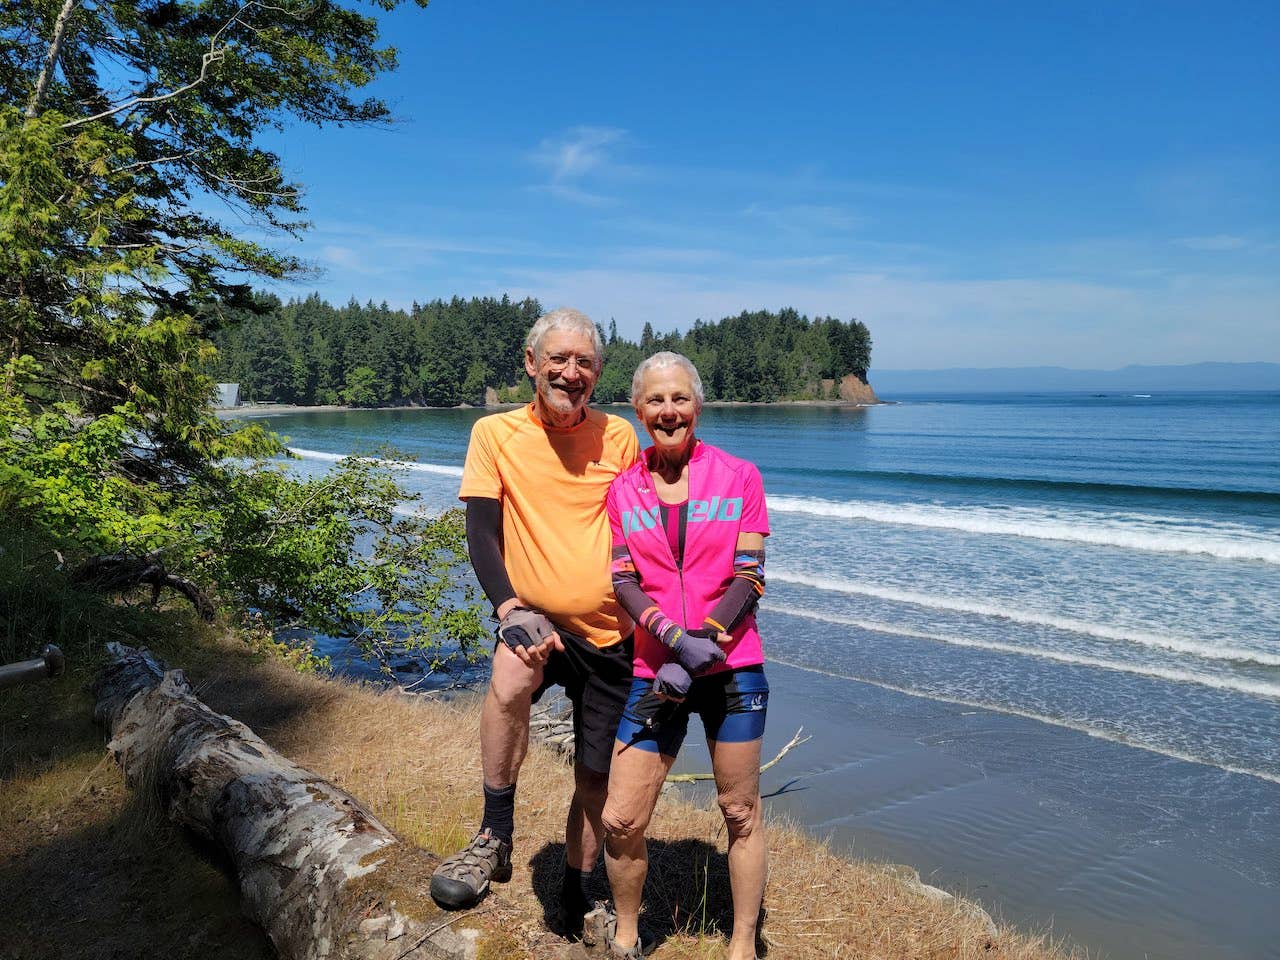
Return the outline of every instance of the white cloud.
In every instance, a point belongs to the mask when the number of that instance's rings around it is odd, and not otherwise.
[[[1225,234],[1218,234],[1214,235],[1182,238],[1174,242],[1191,250],[1204,251],[1226,251],[1242,249],[1248,246],[1248,241],[1242,237]]]
[[[571,129],[562,137],[544,139],[533,155],[535,160],[549,169],[552,182],[557,183],[579,180],[589,174],[599,173],[608,168],[612,161],[608,150],[624,138],[626,131],[610,127],[579,126]]]
[[[776,205],[753,203],[743,210],[744,217],[762,220],[775,228],[792,233],[813,233],[848,232],[862,225],[863,221],[848,210],[838,206],[827,204],[798,204]]]
[[[373,272],[371,266],[360,252],[349,247],[336,245],[327,245],[318,250],[318,257],[321,263],[346,270],[361,273],[368,273]]]
[[[591,207],[601,207],[610,205],[615,202],[614,198],[601,194],[589,191],[572,184],[560,182],[553,182],[548,184],[537,185],[532,189],[538,192],[544,192],[559,199]]]

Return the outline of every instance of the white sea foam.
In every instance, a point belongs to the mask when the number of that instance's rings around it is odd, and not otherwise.
[[[929,594],[838,578],[812,575],[771,566],[768,572],[769,581],[796,584],[839,593],[864,596],[930,608],[997,618],[1030,625],[1042,626],[1098,638],[1187,654],[1206,660],[1231,661],[1268,666],[1280,666],[1280,655],[1240,646],[1215,644],[1169,634],[1126,629],[1035,611],[1024,610],[982,601],[951,597],[935,593]]]
[[[463,468],[452,465],[391,460],[384,460],[377,458],[360,458],[366,460],[412,471],[458,477],[462,477]],[[336,462],[346,459],[349,455],[332,453],[298,448],[289,448],[290,452],[303,459]]]
[[[1110,729],[1095,727],[1083,721],[1044,715],[1004,705],[947,696],[897,685],[869,678],[842,674],[770,656],[768,661],[807,672],[837,679],[853,681],[920,698],[991,711],[1073,730],[1095,738],[1117,743],[1180,760],[1214,767],[1232,773],[1241,774],[1280,784],[1280,774],[1216,761],[1210,758],[1190,754],[1167,746],[1140,741]]]
[[[834,501],[821,498],[771,495],[767,500],[770,511],[816,516],[825,519],[844,519],[952,530],[987,535],[1000,535],[1078,543],[1160,553],[1208,554],[1222,559],[1259,561],[1280,565],[1280,537],[1239,524],[1216,524],[1208,521],[1180,522],[1144,514],[1016,507],[944,506],[933,504],[891,503],[860,500]]]
[[[1018,645],[927,632],[881,622],[838,616],[829,613],[770,603],[765,606],[767,610],[822,622],[856,627],[870,631],[963,647],[1038,658],[1064,664],[1121,672],[1179,683],[1191,683],[1215,689],[1280,700],[1280,684],[1237,678],[1222,677],[1199,672],[1125,662]]]

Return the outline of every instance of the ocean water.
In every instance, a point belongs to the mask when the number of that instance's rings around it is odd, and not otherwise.
[[[1190,394],[912,395],[880,407],[724,407],[705,410],[698,435],[758,464],[764,478],[772,523],[762,624],[768,656],[792,678],[808,676],[836,701],[906,694],[922,716],[941,710],[958,717],[980,710],[1029,733],[1002,749],[1020,757],[1018,784],[1033,784],[1050,807],[1066,796],[1095,798],[1102,836],[1179,850],[1184,858],[1280,894],[1280,527],[1280,393]],[[470,426],[481,410],[313,413],[271,418],[311,470],[386,442],[417,459],[407,476],[430,510],[453,504]],[[927,824],[896,838],[891,824],[877,823],[871,853],[935,857],[942,876],[982,885],[954,850],[932,850]],[[1089,920],[1089,902],[1104,913],[1119,891],[1079,890],[1081,939],[1114,956],[1145,955]],[[1052,897],[1026,877],[1001,886],[1000,911],[1020,920],[1071,893],[1057,877]],[[845,787],[786,799],[787,808],[820,830],[839,825]],[[1143,908],[1154,917],[1173,900],[1208,896],[1157,875],[1136,885],[1155,898]],[[1276,940],[1250,935],[1209,955],[1266,956]],[[1144,952],[1151,956],[1203,956],[1175,945]],[[1082,741],[1098,750],[1049,754]]]

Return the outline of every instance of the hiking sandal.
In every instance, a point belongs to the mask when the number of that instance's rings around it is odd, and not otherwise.
[[[430,884],[431,897],[441,906],[450,909],[459,909],[472,906],[480,900],[489,889],[490,881],[504,882],[510,879],[512,874],[511,860],[512,844],[495,836],[486,828],[480,831],[465,848],[449,857],[433,872]]]
[[[589,947],[599,944],[604,945],[608,956],[617,960],[640,960],[652,952],[657,943],[641,929],[636,943],[631,947],[625,949],[617,945],[613,938],[616,934],[617,919],[610,903],[598,902],[595,909],[584,917],[583,943]]]

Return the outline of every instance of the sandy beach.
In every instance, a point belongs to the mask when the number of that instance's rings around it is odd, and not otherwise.
[[[1274,911],[1275,856],[1263,875],[1247,876],[1236,866],[1236,853],[1276,834],[1280,824],[1280,787],[1264,781],[1170,758],[1007,714],[958,706],[774,663],[767,667],[772,690],[765,754],[771,757],[801,725],[812,738],[764,776],[769,815],[794,819],[837,850],[875,861],[904,863],[918,870],[923,880],[981,902],[992,915],[1026,930],[1050,931],[1109,960],[1252,960],[1273,955],[1280,926]],[[692,733],[676,769],[708,769],[705,748]],[[1087,787],[1068,773],[1084,765],[1100,773]]]

